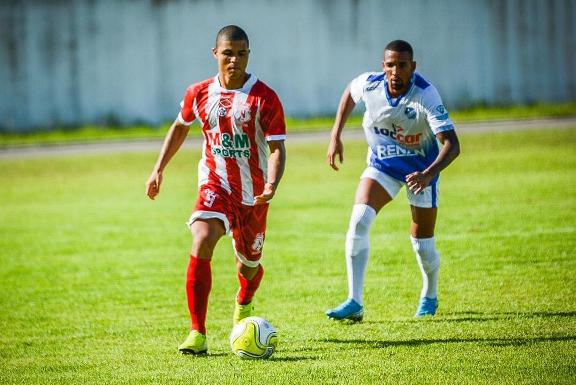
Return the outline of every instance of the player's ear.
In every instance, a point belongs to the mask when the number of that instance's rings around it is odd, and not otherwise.
[[[416,63],[417,65],[416,61],[413,61],[412,64],[412,68],[413,66],[412,71],[415,71],[416,67]]]
[[[212,48],[212,52],[214,57],[217,58],[217,47],[213,47],[215,48]]]

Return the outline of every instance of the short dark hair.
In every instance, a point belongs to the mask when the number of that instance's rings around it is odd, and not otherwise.
[[[413,56],[413,50],[410,44],[407,42],[403,40],[394,40],[387,44],[384,51],[388,50],[396,52],[408,52],[412,60]]]
[[[241,28],[235,25],[229,25],[220,29],[216,37],[216,47],[220,40],[233,41],[245,41],[248,47],[249,45],[249,40],[247,35],[245,31]]]

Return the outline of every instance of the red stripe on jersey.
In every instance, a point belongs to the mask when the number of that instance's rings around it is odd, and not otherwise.
[[[255,86],[259,86],[260,90],[260,98],[261,102],[260,107],[260,122],[266,136],[285,135],[286,131],[283,108],[278,97],[274,91],[263,83],[258,81]]]
[[[210,131],[211,127],[207,116],[206,107],[208,103],[209,91],[209,86],[213,83],[213,79],[209,79],[209,81],[205,81],[200,84],[200,88],[195,99],[200,120],[203,124],[202,129],[202,133],[205,138],[205,143],[209,143],[208,139],[206,136]],[[219,181],[219,177],[216,173],[216,163],[210,146],[205,146],[204,155],[209,172],[209,180]]]
[[[232,109],[235,93],[231,92],[221,92],[218,106],[218,110],[226,111],[222,115],[218,113],[218,118],[221,135],[228,134],[230,139],[233,140],[234,136],[233,123],[232,125],[233,113]],[[234,157],[225,157],[227,175],[228,177],[228,183],[231,189],[231,195],[235,201],[242,202],[242,185],[240,169],[236,160]]]
[[[254,196],[260,195],[263,191],[265,182],[267,177],[264,173],[259,164],[260,158],[259,160],[258,144],[256,138],[256,119],[251,119],[246,124],[247,128],[243,131],[248,135],[250,143],[250,151],[251,155],[249,161],[250,172],[252,176],[253,192]],[[247,98],[247,104],[251,107],[250,111],[252,117],[256,117],[258,110],[258,99],[257,95],[263,90],[258,86],[262,84],[259,80],[252,88]]]

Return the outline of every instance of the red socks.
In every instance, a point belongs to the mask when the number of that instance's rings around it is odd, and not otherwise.
[[[191,328],[198,331],[203,334],[206,334],[205,324],[208,304],[208,298],[210,293],[212,281],[211,272],[211,260],[198,258],[191,256],[187,272],[187,278],[186,287],[188,306],[191,318]],[[248,280],[238,273],[238,277],[240,284],[240,289],[237,296],[237,302],[242,305],[249,304],[259,286],[263,276],[264,270],[260,264],[258,270],[252,279]]]
[[[238,304],[243,305],[249,304],[251,302],[254,295],[259,286],[263,276],[264,271],[262,266],[260,264],[258,270],[252,279],[248,280],[239,273],[237,273],[240,284],[240,289],[237,296],[237,300]]]
[[[187,272],[187,278],[186,287],[188,306],[191,318],[192,329],[196,330],[203,334],[206,334],[205,323],[207,310],[208,300],[211,288],[212,281],[210,260],[198,258],[191,256]]]

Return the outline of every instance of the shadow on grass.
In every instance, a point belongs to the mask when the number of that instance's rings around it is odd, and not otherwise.
[[[480,322],[502,320],[507,320],[533,318],[576,318],[576,311],[556,312],[512,312],[490,313],[485,313],[474,311],[467,311],[463,312],[458,312],[440,313],[435,317],[427,317],[423,319],[413,318],[409,318],[393,320],[365,320],[361,323],[370,324],[381,324],[390,322],[395,323],[405,323],[434,322],[440,323],[451,322]]]
[[[308,360],[316,360],[319,358],[317,357],[278,357],[274,356],[266,360],[268,361],[272,361],[287,362],[296,362]]]
[[[184,359],[196,360],[205,359],[209,359],[219,357],[229,356],[231,354],[220,352],[212,353],[214,352],[207,352],[209,353],[201,354],[187,354],[177,353],[178,355]]]
[[[233,355],[233,353],[216,352],[216,353],[201,354],[197,355],[189,354],[179,354],[182,358],[194,360],[209,359],[232,358],[238,358]],[[308,360],[315,360],[319,357],[309,356],[289,356],[285,357],[275,355],[265,360],[266,361],[292,362],[296,362]],[[303,349],[306,350],[313,350],[311,349]],[[313,349],[316,350],[321,350],[319,349]]]
[[[429,320],[433,322],[454,322],[477,321],[484,321],[508,319],[535,318],[557,318],[564,317],[569,318],[576,317],[576,311],[569,311],[565,312],[510,312],[492,313],[470,312],[457,312],[441,314],[439,318],[430,318]]]
[[[318,340],[318,342],[341,344],[350,344],[367,345],[371,348],[377,349],[398,346],[417,346],[437,344],[460,343],[476,343],[487,344],[493,346],[520,346],[537,343],[548,342],[573,341],[576,340],[576,336],[562,336],[554,337],[545,337],[517,338],[513,337],[507,338],[457,338],[435,339],[420,339],[389,341],[383,341],[352,339],[348,340],[344,339],[330,339]]]

